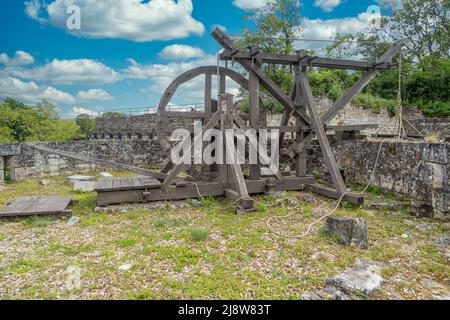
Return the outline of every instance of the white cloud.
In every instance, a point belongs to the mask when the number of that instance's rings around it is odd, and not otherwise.
[[[30,54],[26,52],[22,51],[16,51],[13,57],[9,57],[6,53],[1,53],[0,56],[0,63],[10,66],[16,66],[33,64],[35,60],[34,61],[34,57]]]
[[[54,103],[73,104],[77,102],[74,97],[68,93],[58,90],[53,87],[46,87],[37,85],[35,82],[24,82],[15,78],[9,77],[7,78],[0,78],[0,97],[4,98],[9,97],[19,100],[25,103],[29,103],[33,104],[45,99]]]
[[[86,114],[92,117],[96,117],[100,115],[100,113],[96,111],[90,109],[79,107],[73,107],[71,111],[72,115],[76,115],[75,116],[82,114]]]
[[[121,72],[125,78],[140,79],[150,80],[150,85],[147,90],[152,96],[156,95],[160,97],[173,80],[184,72],[200,66],[215,66],[217,62],[216,57],[212,55],[207,56],[187,62],[173,62],[166,64],[140,64],[135,61],[130,61],[130,66]],[[173,100],[176,103],[197,103],[203,101],[205,80],[203,76],[199,76],[182,85],[177,92]],[[238,86],[232,80],[227,83],[228,92],[236,94]],[[216,96],[216,79],[214,76],[213,83],[213,96]]]
[[[314,5],[321,8],[322,10],[326,12],[330,12],[333,11],[334,8],[340,5],[341,1],[342,0],[315,0],[315,1]]]
[[[66,30],[72,34],[92,38],[100,38],[123,39],[141,42],[156,40],[167,40],[185,38],[191,35],[202,35],[205,29],[202,23],[192,17],[193,6],[191,0],[152,0],[148,1],[140,0],[110,0],[106,1],[84,0],[56,0],[48,4],[35,0],[26,3],[25,11],[28,16],[42,23],[65,29],[68,16],[66,12],[67,7],[75,3],[81,10],[81,30]]]
[[[262,7],[266,4],[268,0],[234,0],[233,3],[235,6],[241,9],[246,10],[254,10]]]
[[[194,47],[186,45],[175,44],[166,47],[159,53],[159,57],[166,59],[173,60],[179,60],[193,58],[197,58],[205,56],[205,54],[203,50],[197,47]]]
[[[102,89],[90,89],[86,91],[79,91],[77,95],[77,99],[81,101],[109,101],[114,100],[114,97],[109,94],[109,93]]]
[[[298,36],[306,39],[327,40],[334,40],[337,34],[344,35],[355,34],[362,31],[370,26],[370,22],[373,17],[371,14],[364,12],[355,17],[349,17],[338,19],[330,19],[326,20],[318,19],[304,19],[302,28]],[[307,49],[321,49],[331,44],[327,42],[298,42],[297,46]]]
[[[4,70],[5,73],[24,79],[30,79],[36,81],[42,81],[57,84],[75,84],[79,83],[88,84],[100,84],[116,82],[121,79],[120,74],[98,61],[87,59],[63,60],[54,59],[53,61],[45,65],[29,69],[19,68],[8,68]]]

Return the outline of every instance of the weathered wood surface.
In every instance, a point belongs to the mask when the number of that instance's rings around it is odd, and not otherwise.
[[[26,197],[20,197],[10,204],[5,208],[0,211],[0,218],[5,217],[33,216],[38,215],[71,215],[71,210],[66,210],[73,198],[69,196],[28,196]]]
[[[30,145],[34,148],[40,151],[47,152],[47,153],[59,155],[65,157],[96,164],[108,167],[130,171],[136,173],[147,176],[150,176],[161,180],[165,179],[167,175],[163,173],[154,172],[146,169],[140,168],[126,164],[119,163],[107,160],[95,158],[87,156],[61,150],[54,149],[42,146],[36,145]]]
[[[94,189],[98,192],[105,191],[116,191],[129,190],[152,189],[161,187],[161,181],[147,177],[138,177],[105,177],[100,179],[97,183]]]
[[[299,57],[295,55],[273,54],[261,53],[256,56],[262,63],[277,64],[284,64],[293,65],[298,64],[300,60],[311,58],[310,65],[314,67],[335,68],[340,69],[359,70],[382,69],[387,69],[392,68],[392,64],[388,62],[383,63],[379,62],[375,63],[371,62],[325,58],[309,56],[308,55]],[[225,50],[220,56],[221,60],[243,59],[250,60],[253,58],[248,52],[242,52],[231,54],[231,50]]]
[[[339,199],[342,195],[341,193],[330,187],[322,185],[315,183],[311,184],[306,185],[306,190],[310,191],[329,198]],[[364,198],[361,194],[351,193],[346,193],[343,198],[343,200],[353,204],[360,205],[364,204]]]

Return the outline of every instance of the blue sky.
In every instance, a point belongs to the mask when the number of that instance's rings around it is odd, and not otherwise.
[[[157,105],[163,91],[173,78],[192,67],[215,64],[216,44],[210,34],[213,27],[219,25],[225,28],[227,33],[239,34],[244,26],[252,26],[241,18],[266,0],[111,0],[107,1],[75,0],[17,1],[1,1],[0,23],[0,99],[10,96],[29,104],[33,104],[42,99],[48,99],[56,104],[62,117],[74,117],[82,111],[94,115],[98,112],[128,108],[146,108]],[[301,14],[304,18],[302,36],[306,38],[331,39],[337,33],[359,32],[367,21],[364,15],[368,7],[377,1],[368,0],[303,0]],[[174,104],[202,102],[202,80],[198,79],[182,89],[173,99]],[[66,26],[67,15],[66,10],[70,4],[77,4],[81,10],[81,30],[69,31]],[[230,83],[230,92],[237,89]]]

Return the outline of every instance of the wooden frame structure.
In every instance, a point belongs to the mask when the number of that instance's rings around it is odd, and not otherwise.
[[[125,202],[142,202],[160,200],[170,200],[208,196],[225,196],[239,203],[238,212],[253,211],[253,201],[249,195],[263,193],[270,190],[301,190],[305,188],[328,197],[337,198],[343,197],[343,201],[362,205],[364,197],[348,192],[327,137],[327,130],[354,132],[373,126],[368,125],[348,126],[329,126],[328,124],[351,100],[354,96],[361,92],[379,72],[393,67],[392,60],[401,49],[403,42],[398,42],[391,46],[377,62],[367,62],[322,58],[308,55],[306,51],[302,50],[293,55],[269,54],[261,52],[259,48],[254,46],[243,52],[217,27],[212,33],[213,38],[225,49],[220,55],[220,60],[227,61],[232,60],[240,64],[248,73],[248,79],[235,71],[217,66],[199,67],[184,73],[175,79],[165,91],[158,106],[157,121],[157,134],[166,156],[170,159],[171,144],[167,135],[175,129],[172,119],[197,119],[203,121],[202,133],[194,136],[194,140],[200,138],[207,129],[220,128],[223,137],[227,129],[278,129],[281,133],[279,142],[282,143],[286,132],[296,133],[295,141],[284,151],[295,163],[295,173],[287,175],[281,172],[262,172],[261,164],[242,165],[236,164],[201,165],[201,169],[183,164],[176,165],[169,160],[159,173],[109,161],[84,157],[88,161],[127,169],[147,176],[147,178],[103,178],[96,188],[99,205],[115,204]],[[307,76],[307,70],[309,66],[315,67],[360,70],[364,71],[364,75],[321,116],[318,112]],[[166,110],[179,86],[201,75],[205,76],[205,112],[192,111],[178,112]],[[306,146],[315,136],[322,151],[328,171],[331,177],[333,187],[318,184],[306,169]],[[295,77],[289,95],[282,91],[264,72],[262,68],[264,64],[290,65],[295,72]],[[285,109],[280,126],[268,127],[260,96],[260,87],[264,87]],[[232,95],[226,93],[226,81],[228,77],[249,92],[249,114],[240,114],[234,108]],[[212,75],[219,77],[219,101],[212,99]],[[223,138],[227,145],[225,150],[235,150],[234,142]],[[290,117],[295,117],[295,126],[289,126]],[[178,176],[183,171],[189,175],[183,179]],[[49,148],[38,147],[43,151],[53,152]],[[72,156],[66,152],[60,152],[61,156]],[[79,158],[84,156],[72,155]]]

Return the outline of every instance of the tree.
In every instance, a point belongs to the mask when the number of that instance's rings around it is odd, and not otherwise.
[[[386,41],[396,41],[402,39],[406,39],[404,54],[406,59],[418,62],[422,57],[432,55],[438,58],[449,58],[450,54],[450,0],[401,0],[401,2],[393,1],[381,1],[381,6],[391,14],[383,19],[383,27],[379,30],[371,29],[369,33],[365,30],[357,36],[361,40]],[[380,53],[384,48],[380,46],[367,45],[361,45],[360,52],[366,56],[371,55],[375,52]]]
[[[80,130],[83,135],[86,135],[96,130],[96,123],[94,119],[91,119],[89,115],[85,114],[81,114],[77,116],[75,121],[78,126],[79,126]]]
[[[14,142],[37,141],[57,141],[73,139],[79,135],[79,128],[73,120],[64,120],[59,118],[55,106],[48,101],[43,101],[39,103],[33,108],[13,99],[7,98],[0,105],[0,142]]]
[[[296,0],[273,0],[266,3],[264,7],[256,10],[250,15],[245,17],[248,20],[253,22],[254,28],[245,27],[243,31],[243,38],[237,41],[238,46],[243,49],[255,45],[259,46],[261,50],[267,53],[282,54],[294,54],[294,39],[300,30],[301,15],[300,14],[300,2]],[[266,65],[262,68],[271,80],[285,91],[288,92],[293,80],[293,76],[290,67],[274,65]],[[263,90],[262,97],[266,109],[273,110],[283,110],[282,106]]]

